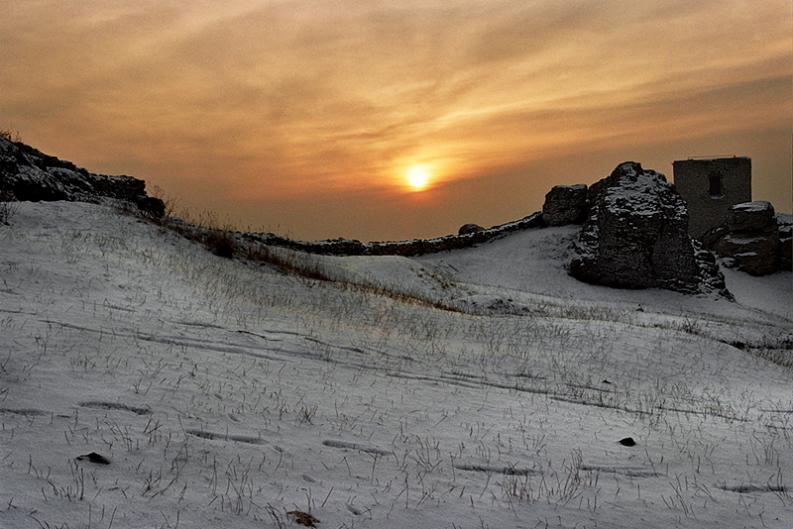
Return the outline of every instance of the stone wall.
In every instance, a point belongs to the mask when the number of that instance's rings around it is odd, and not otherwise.
[[[730,208],[736,204],[752,201],[751,180],[751,159],[747,157],[725,158],[675,161],[673,164],[675,188],[687,203],[689,215],[689,232],[693,238],[700,238],[708,231],[727,223],[730,213]],[[720,183],[719,189],[713,189],[711,178]]]
[[[310,253],[344,256],[365,255],[388,255],[415,256],[470,247],[493,240],[511,232],[544,226],[541,212],[536,212],[521,219],[504,224],[456,235],[450,235],[429,239],[418,239],[402,241],[371,242],[365,243],[357,240],[345,239],[337,239],[321,241],[296,241],[270,233],[246,233],[238,232],[234,235],[245,241],[251,241],[272,246],[277,246]]]

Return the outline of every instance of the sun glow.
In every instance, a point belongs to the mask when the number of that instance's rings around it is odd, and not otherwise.
[[[409,168],[406,174],[406,180],[411,189],[415,191],[420,191],[424,189],[428,186],[430,179],[430,173],[428,167],[421,165],[417,165]]]

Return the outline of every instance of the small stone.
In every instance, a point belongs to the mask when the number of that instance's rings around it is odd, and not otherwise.
[[[75,458],[78,460],[86,460],[92,463],[106,465],[110,464],[110,460],[103,456],[95,452],[90,452],[92,453],[81,455]]]
[[[458,235],[465,235],[479,232],[484,231],[483,227],[473,223],[469,223],[464,225],[460,227],[458,231]]]
[[[293,518],[296,523],[308,527],[316,527],[316,524],[320,523],[320,520],[308,513],[300,511],[290,511],[286,514]]]

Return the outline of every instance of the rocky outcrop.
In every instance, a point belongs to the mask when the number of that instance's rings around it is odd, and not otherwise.
[[[587,213],[587,186],[582,184],[575,185],[561,185],[555,186],[546,194],[543,209],[543,221],[550,226],[559,226],[569,224],[577,224],[583,222]]]
[[[589,211],[575,246],[569,269],[571,275],[586,282],[624,288],[642,288],[655,287],[684,292],[700,292],[716,289],[726,293],[723,279],[708,252],[700,251],[688,234],[688,215],[685,202],[661,173],[641,168],[640,163],[626,162],[617,167],[611,175],[593,184],[588,191]]]
[[[738,269],[757,276],[766,275],[779,270],[781,257],[780,231],[773,206],[768,202],[759,201],[737,204],[731,207],[725,233],[711,244],[713,248],[719,256],[726,258],[725,263],[729,265],[733,265]]]
[[[470,224],[465,224],[460,227],[458,231],[458,235],[465,235],[479,232],[484,231],[483,227],[476,224],[468,223]]]
[[[18,201],[48,201],[59,200],[93,202],[99,202],[103,199],[115,199],[133,204],[146,213],[159,218],[164,212],[164,205],[161,200],[147,195],[145,189],[145,181],[127,176],[111,176],[91,173],[71,163],[43,153],[27,145],[0,137],[0,192],[13,194]]]

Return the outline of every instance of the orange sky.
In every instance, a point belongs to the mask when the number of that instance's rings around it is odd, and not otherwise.
[[[0,128],[17,128],[25,142],[95,171],[130,174],[147,179],[194,213],[208,209],[239,225],[304,238],[342,237],[391,239],[448,234],[467,221],[491,226],[537,211],[548,188],[557,183],[591,182],[609,173],[621,161],[631,159],[671,176],[671,161],[697,155],[736,154],[753,157],[755,199],[771,199],[779,210],[791,211],[791,6],[789,0],[566,1],[562,0],[348,1],[116,1],[0,0]],[[407,171],[419,163],[430,173],[429,187],[418,193],[406,186]]]

